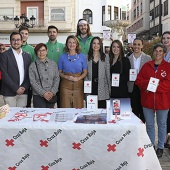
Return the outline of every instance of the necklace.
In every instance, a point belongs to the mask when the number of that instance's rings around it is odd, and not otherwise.
[[[67,52],[68,56],[68,60],[72,62],[75,62],[79,57],[79,55],[77,55],[77,52],[75,58],[73,59],[72,60]]]

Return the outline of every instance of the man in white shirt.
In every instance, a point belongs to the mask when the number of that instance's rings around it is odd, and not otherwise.
[[[10,40],[11,48],[9,49],[5,52],[1,54],[0,59],[0,64],[2,72],[2,83],[1,94],[3,95],[5,104],[9,104],[12,107],[25,107],[27,103],[27,92],[30,85],[29,80],[28,69],[31,62],[31,58],[29,54],[25,52],[23,52],[21,48],[22,42],[22,38],[21,34],[17,32],[13,32],[10,36]]]

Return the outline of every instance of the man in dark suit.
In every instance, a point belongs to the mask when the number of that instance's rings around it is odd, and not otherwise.
[[[31,58],[29,54],[27,53],[22,51],[21,47],[22,43],[22,36],[21,34],[17,32],[13,32],[10,36],[10,40],[11,48],[9,49],[5,52],[1,54],[0,59],[0,64],[2,72],[2,83],[1,94],[3,95],[4,101],[5,103],[10,105],[12,107],[25,107],[27,103],[27,92],[30,85],[28,71],[29,66],[31,63]]]

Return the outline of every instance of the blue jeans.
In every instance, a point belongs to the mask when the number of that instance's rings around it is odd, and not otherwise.
[[[156,110],[156,114],[158,129],[158,148],[163,149],[164,147],[164,143],[166,138],[166,134],[167,122],[168,109],[166,110]],[[154,119],[155,113],[153,109],[150,109],[143,107],[144,114],[146,122],[146,127],[148,135],[153,145],[155,145],[155,130]]]

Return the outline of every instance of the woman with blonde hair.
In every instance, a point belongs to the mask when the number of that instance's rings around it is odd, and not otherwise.
[[[78,40],[74,35],[71,35],[67,37],[64,50],[66,52],[60,56],[58,64],[59,71],[61,79],[60,90],[60,107],[63,108],[83,108],[84,91],[83,92],[84,78],[87,73],[87,63],[86,58],[84,54],[80,53],[80,46]]]

